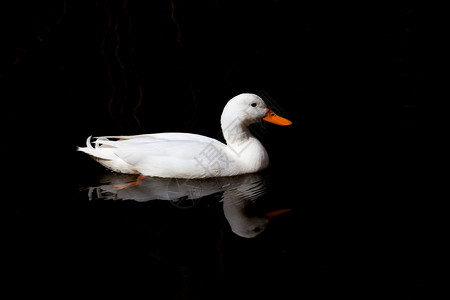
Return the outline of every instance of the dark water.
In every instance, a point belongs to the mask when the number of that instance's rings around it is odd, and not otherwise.
[[[8,259],[13,266],[9,277],[18,291],[32,290],[30,284],[49,290],[55,287],[40,273],[57,264],[52,274],[65,282],[75,282],[75,290],[87,286],[89,293],[102,296],[139,294],[152,299],[272,299],[329,299],[338,297],[361,299],[428,299],[434,288],[430,276],[434,270],[440,220],[436,215],[442,197],[432,197],[433,167],[440,166],[434,133],[444,119],[434,112],[440,108],[435,99],[442,99],[441,52],[437,9],[420,4],[330,5],[293,1],[118,1],[97,0],[88,5],[77,1],[10,3],[4,10],[0,77],[6,159],[15,163],[3,188],[15,195],[5,200],[5,215],[11,218],[7,230]],[[117,191],[113,186],[134,180],[128,176],[110,173],[87,156],[74,150],[90,136],[121,135],[178,131],[197,133],[221,139],[219,119],[224,105],[232,97],[243,92],[258,93],[277,113],[293,121],[293,126],[280,127],[270,124],[252,129],[270,154],[270,167],[260,174],[200,181],[161,180],[147,177],[139,187]],[[76,281],[69,280],[65,274],[82,274]],[[75,208],[87,205],[87,215]],[[36,284],[42,278],[46,284]]]
[[[275,151],[271,153],[275,165],[260,173],[231,177],[196,180],[145,178],[139,186],[120,189],[120,185],[135,181],[136,176],[116,174],[101,170],[96,175],[84,176],[79,185],[78,200],[89,202],[87,235],[89,275],[89,286],[110,293],[143,293],[150,297],[180,299],[229,299],[237,297],[290,299],[293,295],[314,299],[323,299],[340,295],[352,298],[395,297],[421,296],[427,293],[427,259],[422,256],[427,247],[422,243],[430,243],[428,218],[422,198],[404,191],[406,182],[389,183],[392,177],[371,165],[366,165],[359,169],[348,161],[344,164],[328,164],[315,163],[311,166],[304,162],[301,153],[297,149],[281,157],[284,151]],[[370,166],[377,176],[370,175],[364,168]]]

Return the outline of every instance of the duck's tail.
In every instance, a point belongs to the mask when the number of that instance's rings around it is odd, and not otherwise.
[[[89,136],[86,141],[86,147],[78,147],[77,150],[85,153],[89,155],[98,162],[107,168],[114,171],[122,173],[131,174],[138,174],[139,172],[132,166],[124,161],[119,157],[115,154],[114,150],[117,148],[114,144],[114,142],[109,140],[105,137],[97,137],[95,141],[91,142],[92,136]],[[91,145],[94,144],[94,146]]]
[[[86,141],[86,147],[78,147],[77,150],[85,153],[97,159],[110,160],[115,158],[114,154],[111,150],[112,146],[106,145],[102,145],[102,138],[96,138],[96,141],[92,142],[94,143],[94,147],[93,148],[91,140],[92,136],[89,136]]]

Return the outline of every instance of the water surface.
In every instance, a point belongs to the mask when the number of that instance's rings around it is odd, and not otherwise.
[[[398,214],[398,204],[374,197],[373,191],[355,181],[344,184],[345,179],[322,177],[319,186],[303,178],[281,174],[277,168],[270,168],[262,172],[232,177],[204,179],[169,179],[145,177],[140,185],[119,189],[125,184],[135,181],[137,176],[118,174],[104,171],[79,185],[79,200],[88,202],[89,284],[100,290],[129,293],[129,287],[158,299],[231,299],[238,295],[249,299],[262,298],[290,299],[293,294],[319,299],[340,295],[357,298],[373,295],[385,295],[392,290],[397,291],[415,280],[419,274],[412,271],[409,260],[415,252],[407,252],[410,245],[421,236],[413,236],[416,226],[408,219]],[[412,229],[403,232],[402,239],[397,238],[403,223],[408,221]],[[391,281],[399,275],[403,276],[396,287]]]

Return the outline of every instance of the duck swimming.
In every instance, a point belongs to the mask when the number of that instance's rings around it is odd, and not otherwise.
[[[221,118],[221,127],[226,144],[212,138],[196,134],[175,132],[126,136],[104,136],[96,138],[92,146],[91,137],[87,137],[87,147],[78,147],[78,150],[86,153],[102,165],[111,170],[120,173],[169,178],[201,178],[231,176],[257,172],[267,167],[269,162],[268,154],[262,144],[251,133],[248,127],[252,124],[261,122],[262,120],[283,126],[292,125],[291,121],[277,115],[269,109],[261,98],[254,94],[245,93],[234,97],[225,106]]]

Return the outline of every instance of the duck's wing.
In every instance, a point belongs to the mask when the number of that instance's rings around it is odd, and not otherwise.
[[[127,163],[131,165],[142,174],[151,176],[183,178],[201,178],[227,175],[227,169],[232,163],[231,159],[227,156],[225,149],[226,145],[214,139],[199,135],[182,133],[163,133],[159,134],[119,137],[101,137],[97,139],[96,143],[100,143],[100,147],[108,147],[118,157]],[[108,138],[112,138],[119,139],[115,141],[108,140]]]
[[[105,136],[97,137],[97,140],[112,139],[116,139],[121,141],[140,142],[165,141],[184,141],[188,140],[190,141],[213,142],[218,142],[218,141],[209,137],[201,135],[188,133],[174,132],[166,132],[168,133],[145,134],[140,135],[124,136]]]

